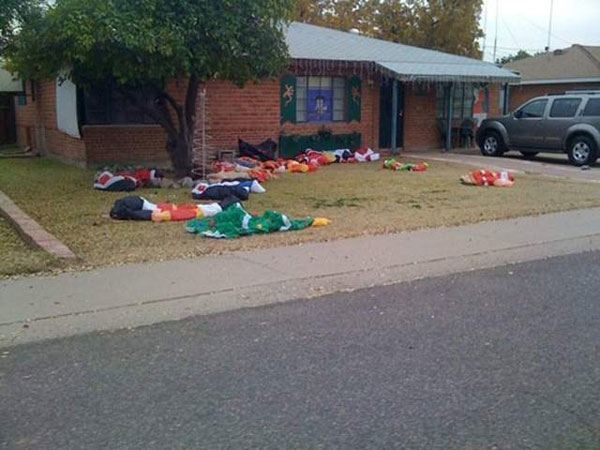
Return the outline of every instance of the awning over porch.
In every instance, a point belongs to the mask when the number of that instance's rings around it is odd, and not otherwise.
[[[393,62],[383,61],[376,61],[377,66],[385,73],[392,78],[396,78],[405,82],[433,82],[442,83],[453,82],[476,83],[513,83],[518,82],[519,77],[511,72],[491,64],[467,64],[433,63]]]

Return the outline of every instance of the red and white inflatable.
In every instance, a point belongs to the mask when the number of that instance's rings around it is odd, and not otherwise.
[[[157,169],[140,169],[133,171],[121,171],[114,174],[108,171],[102,172],[96,179],[94,183],[94,188],[99,190],[115,192],[122,191],[132,191],[140,187],[155,186],[159,186],[164,175]]]
[[[477,170],[461,177],[461,181],[465,184],[479,186],[511,187],[513,186],[515,181],[513,175],[506,171],[501,172],[485,170]]]

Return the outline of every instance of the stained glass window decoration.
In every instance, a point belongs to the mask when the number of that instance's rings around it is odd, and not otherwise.
[[[297,95],[296,114],[296,122],[320,122],[345,121],[345,79],[341,77],[332,77],[310,76],[308,77],[297,77],[296,82]]]

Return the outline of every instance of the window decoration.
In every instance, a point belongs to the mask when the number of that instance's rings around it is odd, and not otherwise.
[[[280,88],[280,105],[281,123],[289,122],[294,123],[296,122],[297,92],[296,77],[291,75],[282,76]]]
[[[296,77],[296,122],[329,122],[344,121],[346,114],[346,80],[341,77],[320,77],[309,76],[309,77]]]

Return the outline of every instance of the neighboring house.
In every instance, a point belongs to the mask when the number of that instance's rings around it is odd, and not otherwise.
[[[288,72],[277,79],[265,80],[239,88],[227,81],[211,81],[206,84],[206,129],[211,149],[236,149],[238,137],[254,144],[269,138],[279,142],[282,156],[292,156],[307,146],[338,147],[368,146],[381,149],[400,148],[415,150],[441,147],[441,131],[447,128],[443,119],[451,113],[453,127],[473,117],[475,99],[481,99],[476,109],[479,115],[498,115],[503,108],[501,92],[506,83],[519,81],[518,75],[482,61],[365,37],[355,34],[294,22],[288,29],[286,36],[292,62]],[[32,146],[54,156],[88,165],[115,162],[162,164],[168,161],[165,149],[165,132],[134,109],[108,85],[83,93],[70,83],[61,85],[55,82],[35,83],[27,82],[25,95],[17,102],[18,143]],[[185,95],[186,80],[173,80],[168,83],[168,91],[179,100]],[[333,135],[324,141],[315,139],[320,130],[323,137],[323,127]],[[196,120],[203,121],[199,110]],[[197,142],[201,142],[198,125]]]
[[[16,132],[15,105],[13,99],[15,93],[22,91],[23,87],[22,82],[14,77],[8,72],[2,68],[0,63],[0,145],[16,143]]]
[[[600,46],[586,46],[575,44],[568,48],[558,50],[519,60],[506,64],[504,68],[517,72],[521,77],[521,83],[517,86],[510,85],[509,104],[511,111],[516,109],[529,99],[550,93],[557,93],[571,90],[600,89]]]

